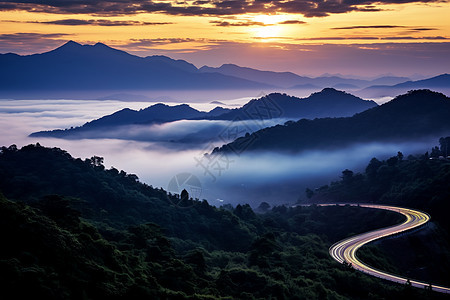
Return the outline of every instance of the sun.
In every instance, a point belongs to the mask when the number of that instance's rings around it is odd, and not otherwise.
[[[279,36],[281,32],[281,30],[280,26],[274,25],[270,25],[272,26],[263,26],[251,29],[253,30],[253,32],[254,36],[260,38],[275,38]]]
[[[262,23],[263,25],[256,27],[252,28],[252,33],[255,37],[262,38],[274,38],[279,37],[282,32],[282,25],[279,24],[287,20],[287,16],[283,15],[257,15],[252,17],[252,22]]]

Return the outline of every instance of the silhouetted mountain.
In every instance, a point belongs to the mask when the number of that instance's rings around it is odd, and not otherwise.
[[[378,105],[372,101],[367,101],[347,93],[330,88],[325,88],[320,92],[314,93],[306,98],[300,98],[278,93],[272,93],[261,98],[252,100],[241,108],[233,110],[216,118],[229,120],[238,119],[256,119],[287,118],[295,119],[306,118],[331,117],[336,117],[351,116],[357,113]]]
[[[63,137],[68,137],[72,135],[73,138],[76,138],[79,133],[94,130],[110,128],[109,129],[125,125],[139,125],[170,122],[186,119],[206,119],[220,115],[229,111],[229,109],[218,107],[215,108],[209,112],[198,111],[186,104],[171,106],[159,103],[138,111],[127,108],[121,110],[114,113],[86,123],[83,126],[64,130],[59,130],[36,132],[29,135],[36,137],[42,136]],[[80,138],[85,136],[78,136]]]
[[[362,90],[357,92],[357,95],[369,97],[392,96],[400,93],[404,93],[409,90],[414,89],[430,89],[446,93],[450,91],[450,74],[442,74],[440,75],[426,79],[414,81],[409,81],[393,85],[392,84],[384,85],[376,85],[368,87]]]
[[[220,116],[229,112],[231,109],[220,107],[219,106],[208,112],[207,117],[215,117]]]
[[[277,86],[286,88],[304,82],[309,82],[311,79],[307,77],[300,76],[291,72],[281,72],[263,71],[250,68],[246,67],[241,67],[237,65],[233,64],[224,64],[217,68],[205,66],[201,67],[198,71],[205,73],[218,73],[226,75],[240,78]]]
[[[393,87],[401,87],[418,89],[419,88],[429,88],[444,87],[449,88],[450,86],[450,74],[443,74],[434,77],[422,80],[412,81],[410,81],[394,85]]]
[[[375,84],[396,84],[407,80],[407,78],[397,77],[380,78],[373,81],[345,78],[337,76],[323,76],[315,78],[300,76],[290,72],[280,72],[262,71],[230,64],[223,65],[218,68],[204,67],[197,69],[194,65],[183,60],[175,60],[165,56],[159,56],[139,57],[120,50],[115,49],[101,43],[93,45],[83,45],[70,41],[65,44],[49,52],[23,56],[11,53],[5,54],[0,54],[0,64],[2,68],[0,74],[0,97],[7,98],[25,98],[30,99],[46,97],[51,98],[83,97],[81,98],[100,97],[107,89],[122,94],[127,91],[152,90],[161,90],[168,89],[172,90],[225,89],[266,89],[279,87],[284,88],[316,90],[321,88],[332,87],[351,89],[363,88]]]
[[[93,121],[89,122],[84,125],[86,127],[113,126],[135,124],[156,123],[169,122],[184,119],[191,119],[207,115],[207,113],[199,111],[185,104],[170,106],[160,103],[159,103],[138,111],[126,108],[112,114]]]
[[[22,56],[14,54],[0,54],[0,61],[1,68],[0,77],[0,90],[6,91],[22,91],[33,90],[37,91],[52,90],[60,91],[67,90],[92,90],[147,89],[236,89],[267,88],[268,85],[220,74],[207,74],[199,72],[195,66],[182,60],[176,60],[162,56],[151,56],[143,58],[129,54],[123,51],[117,50],[100,43],[93,45],[82,45],[71,41],[58,48],[45,53]]]
[[[63,130],[36,132],[29,135],[34,137],[45,136],[75,138],[87,138],[79,133],[102,129],[112,129],[118,126],[169,122],[186,119],[197,120],[205,119],[214,120],[235,120],[287,118],[292,119],[326,117],[349,116],[373,107],[377,104],[331,88],[327,88],[306,98],[299,98],[278,93],[274,93],[249,102],[242,107],[233,110],[217,107],[209,112],[199,111],[185,104],[173,106],[157,104],[138,111],[127,108],[87,123],[80,127]],[[191,132],[195,135],[202,137],[202,133]],[[101,137],[96,134],[94,138]]]
[[[357,143],[367,143],[381,141],[407,141],[422,138],[450,135],[450,99],[445,95],[427,90],[416,90],[400,96],[389,102],[357,114],[352,117],[342,118],[326,118],[310,120],[304,119],[260,130],[250,135],[240,138],[214,151],[233,151],[241,153],[244,146],[246,150],[279,151],[294,152],[313,149],[331,149]]]
[[[271,85],[274,85],[285,88],[298,89],[309,89],[316,90],[321,88],[332,87],[340,88],[355,89],[361,88],[376,84],[395,84],[407,81],[410,79],[409,78],[392,76],[379,78],[372,81],[366,80],[344,78],[339,76],[320,76],[315,78],[300,76],[291,72],[283,72],[263,71],[246,67],[242,67],[234,64],[225,64],[217,68],[204,66],[199,69],[200,72],[211,73],[217,73],[249,80]]]

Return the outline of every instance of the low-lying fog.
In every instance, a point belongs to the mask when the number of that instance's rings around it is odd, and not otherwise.
[[[202,155],[222,143],[224,129],[232,124],[227,121],[180,121],[166,124],[135,128],[126,134],[133,135],[151,134],[155,139],[130,140],[113,138],[99,139],[70,140],[47,138],[29,138],[29,134],[36,131],[79,126],[90,120],[106,115],[126,107],[134,109],[144,108],[152,104],[148,102],[134,102],[75,100],[0,100],[0,146],[15,144],[19,147],[38,142],[45,147],[59,147],[68,151],[72,156],[84,158],[96,155],[104,157],[104,163],[107,168],[112,166],[120,170],[136,174],[142,182],[178,193],[185,187],[191,192],[191,196],[207,200],[213,205],[248,203],[256,207],[264,200],[272,205],[293,203],[302,198],[306,187],[314,188],[338,179],[342,171],[347,168],[357,171],[363,171],[369,160],[373,157],[383,159],[402,151],[405,155],[423,153],[438,142],[433,140],[406,144],[375,144],[356,145],[336,151],[313,151],[300,153],[295,155],[245,152],[239,156],[232,154],[207,158]],[[168,142],[190,134],[199,138],[188,144],[184,143]],[[190,104],[195,108],[205,110],[213,109],[218,104],[207,102]],[[227,100],[228,105],[246,103],[250,98]],[[262,124],[250,123],[244,125],[250,131],[259,129]],[[287,120],[274,120],[263,125],[267,126]]]

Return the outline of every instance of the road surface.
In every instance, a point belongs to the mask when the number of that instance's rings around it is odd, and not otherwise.
[[[422,226],[430,220],[430,216],[426,213],[415,210],[405,208],[381,205],[361,204],[353,204],[364,207],[388,210],[397,212],[406,216],[406,221],[398,225],[357,235],[338,242],[331,246],[329,250],[330,255],[337,261],[341,263],[350,263],[354,269],[358,270],[370,275],[387,280],[403,284],[407,283],[408,279],[403,277],[387,273],[373,268],[365,264],[358,259],[356,253],[359,248],[368,243],[378,239],[400,233]],[[412,286],[423,288],[430,288],[434,291],[446,293],[450,293],[450,288],[427,283],[409,279]]]

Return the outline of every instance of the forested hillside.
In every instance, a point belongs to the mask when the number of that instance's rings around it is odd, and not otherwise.
[[[336,182],[316,188],[315,194],[310,188],[306,195],[314,202],[364,202],[390,204],[416,208],[425,210],[432,215],[434,220],[438,221],[446,231],[450,233],[450,220],[447,215],[450,208],[450,161],[447,157],[450,153],[450,137],[441,137],[439,141],[439,146],[435,146],[422,155],[410,155],[406,157],[400,152],[384,161],[373,157],[363,173],[357,173],[347,169],[342,172],[341,180]]]
[[[255,214],[248,205],[218,208],[209,205],[206,201],[182,200],[164,191],[139,182],[137,176],[113,169],[105,169],[99,156],[83,160],[74,158],[61,149],[31,145],[18,149],[14,146],[0,148],[0,188],[5,196],[0,196],[0,233],[2,240],[0,251],[0,274],[2,299],[7,299],[6,295],[14,295],[11,299],[41,296],[47,299],[149,299],[214,299],[218,298],[259,299],[402,299],[444,298],[444,296],[426,291],[380,281],[340,265],[329,257],[328,249],[331,244],[346,236],[398,223],[403,219],[396,213],[353,207],[302,207],[275,207],[264,214]]]

